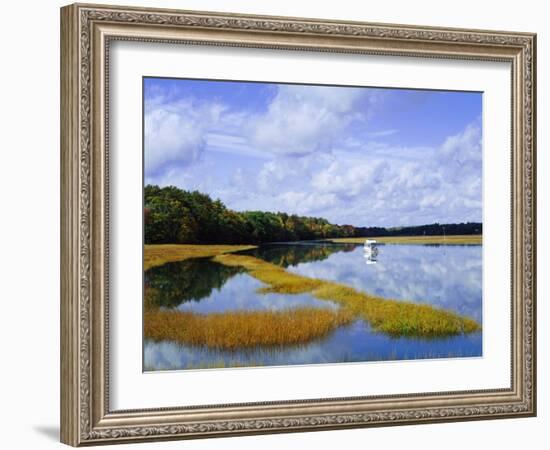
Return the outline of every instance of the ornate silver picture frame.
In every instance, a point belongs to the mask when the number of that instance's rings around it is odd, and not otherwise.
[[[286,432],[534,416],[536,412],[536,161],[536,35],[529,33],[441,28],[218,13],[75,4],[61,8],[61,441],[72,446]],[[233,403],[117,410],[111,406],[110,364],[109,301],[110,271],[109,219],[110,215],[109,190],[111,183],[109,141],[111,124],[109,120],[109,74],[111,45],[116,41],[263,49],[267,51],[318,52],[414,58],[421,62],[425,59],[504,62],[510,64],[511,132],[511,149],[502,148],[502,158],[511,157],[511,184],[498,188],[511,191],[511,232],[510,343],[509,386],[490,389],[414,392],[385,395],[362,395],[324,398],[242,401]]]

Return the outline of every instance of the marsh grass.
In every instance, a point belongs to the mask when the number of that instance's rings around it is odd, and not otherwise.
[[[188,312],[159,310],[146,310],[144,317],[144,333],[146,337],[155,340],[171,340],[190,345],[201,345],[222,350],[232,350],[262,346],[291,345],[301,344],[326,335],[340,326],[350,323],[354,318],[350,311],[343,309],[335,310],[323,308],[298,308],[275,311],[233,311],[221,313],[200,314]]]
[[[144,271],[153,267],[162,265],[169,262],[181,261],[192,258],[211,257],[216,255],[255,248],[253,245],[190,245],[168,244],[163,244],[159,245],[144,245]]]
[[[334,301],[346,307],[369,322],[374,329],[395,336],[407,336],[434,337],[454,335],[464,333],[469,333],[480,330],[480,326],[472,319],[428,305],[402,301],[386,299],[370,295],[340,284],[329,282],[314,291],[313,294],[316,298]]]
[[[472,319],[441,309],[428,305],[396,300],[387,299],[362,292],[338,283],[306,277],[288,272],[283,268],[250,256],[229,254],[214,256],[215,261],[230,266],[240,266],[246,269],[251,275],[269,286],[260,289],[260,292],[269,292],[285,294],[308,293],[321,300],[328,300],[338,303],[353,314],[367,320],[375,330],[396,336],[440,337],[475,332],[481,329],[480,325]]]
[[[244,255],[217,255],[213,260],[224,265],[234,267],[242,267],[246,269],[250,275],[269,286],[259,289],[259,292],[265,293],[296,294],[310,292],[320,287],[324,281],[317,279],[305,277],[288,272],[280,266],[273,264],[252,256]]]
[[[154,288],[152,288],[145,286],[144,289],[143,302],[143,306],[145,311],[149,311],[158,308],[158,303],[157,305],[156,299],[158,296],[158,290]]]
[[[477,245],[482,244],[482,235],[451,235],[447,236],[403,236],[369,237],[369,239],[375,239],[378,243],[397,244],[433,244],[456,245]],[[360,238],[340,238],[330,239],[330,241],[337,243],[356,243],[363,244],[367,238],[365,236]]]

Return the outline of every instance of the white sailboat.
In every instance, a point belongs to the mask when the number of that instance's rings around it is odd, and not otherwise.
[[[375,264],[376,262],[376,257],[378,254],[378,248],[374,245],[376,244],[376,240],[372,239],[366,239],[366,240],[364,244],[364,257],[366,258],[367,264]]]

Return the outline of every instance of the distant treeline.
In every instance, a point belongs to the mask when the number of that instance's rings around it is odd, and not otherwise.
[[[307,240],[354,236],[354,227],[349,225],[340,226],[329,223],[326,219],[260,211],[237,212],[227,208],[220,200],[212,200],[208,195],[195,191],[185,191],[175,187],[163,187],[149,185],[145,187],[144,211],[145,225],[145,243],[150,244],[172,243],[187,244],[254,244],[258,243]]]
[[[429,236],[452,235],[478,235],[482,234],[482,223],[471,222],[466,223],[452,224],[442,224],[436,223],[427,225],[387,228],[379,227],[355,227],[355,236],[359,237],[374,236],[372,237],[393,236],[420,236],[424,235]]]
[[[424,235],[481,234],[481,223],[473,223],[442,225],[438,224],[400,228],[356,227],[349,225],[334,225],[323,218],[298,216],[279,212],[250,211],[238,212],[229,209],[219,200],[213,200],[208,195],[195,191],[186,191],[172,186],[162,188],[147,184],[144,195],[145,243],[150,244],[172,243],[177,244],[253,244],[270,242],[294,241],[346,237]]]

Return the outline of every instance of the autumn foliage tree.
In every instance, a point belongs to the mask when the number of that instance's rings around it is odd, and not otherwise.
[[[195,191],[186,191],[172,186],[161,188],[157,186],[147,185],[145,189],[144,221],[145,225],[145,242],[151,244],[171,243],[202,244],[246,244],[317,239],[331,237],[344,237],[353,236],[353,227],[335,225],[322,218],[305,217],[278,212],[251,211],[237,212],[227,208],[220,200],[213,200],[208,195]]]

